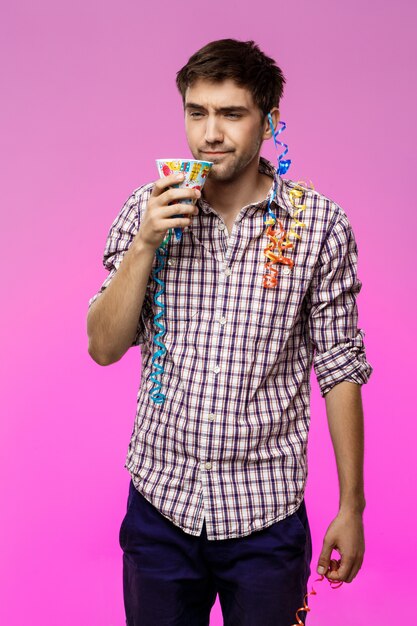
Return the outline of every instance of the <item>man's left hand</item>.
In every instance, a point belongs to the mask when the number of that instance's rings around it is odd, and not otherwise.
[[[322,550],[319,558],[317,572],[325,576],[331,581],[350,583],[356,576],[362,565],[365,550],[364,533],[362,514],[357,512],[340,512],[337,516],[331,523],[324,537]],[[341,560],[338,562],[339,566],[336,570],[331,567],[331,553],[334,548],[341,554]]]

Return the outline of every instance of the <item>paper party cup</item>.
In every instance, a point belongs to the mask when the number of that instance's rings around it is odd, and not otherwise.
[[[161,178],[179,172],[184,172],[185,176],[184,181],[171,186],[177,188],[191,188],[202,189],[213,163],[209,161],[202,161],[190,159],[157,159],[156,162],[159,174]],[[182,233],[182,228],[174,228],[175,235],[177,240],[181,239]],[[195,204],[195,200],[189,199],[181,199],[181,203],[190,204]],[[183,217],[181,214],[172,217]]]

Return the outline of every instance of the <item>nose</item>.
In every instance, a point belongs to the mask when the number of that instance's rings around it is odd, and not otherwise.
[[[205,132],[205,140],[207,144],[219,143],[223,142],[223,133],[221,127],[220,122],[214,115],[212,116],[209,115],[207,118]]]

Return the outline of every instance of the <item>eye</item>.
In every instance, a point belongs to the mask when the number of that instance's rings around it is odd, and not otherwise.
[[[230,113],[226,114],[226,116],[232,119],[239,119],[241,116],[241,114],[235,113]]]
[[[202,113],[200,112],[190,112],[190,117],[196,119],[202,116]]]

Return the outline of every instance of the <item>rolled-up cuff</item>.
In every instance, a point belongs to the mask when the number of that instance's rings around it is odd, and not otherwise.
[[[328,351],[321,353],[315,353],[313,364],[322,397],[336,384],[343,381],[350,381],[361,385],[367,383],[373,371],[373,368],[366,358],[364,342],[363,339],[365,335],[363,329],[358,329],[356,336],[334,346]]]

